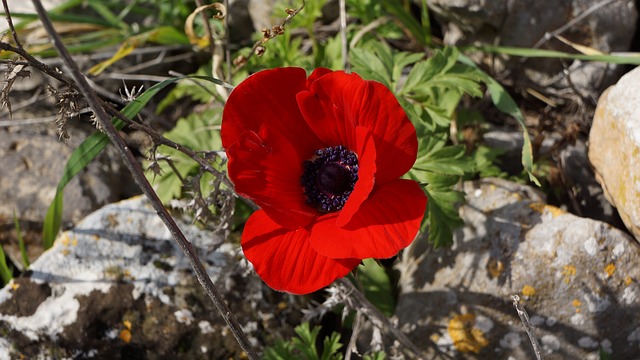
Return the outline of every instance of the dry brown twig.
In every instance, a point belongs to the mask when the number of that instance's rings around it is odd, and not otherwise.
[[[302,5],[299,7],[294,9],[286,8],[287,17],[279,24],[274,26],[270,29],[262,29],[263,35],[262,39],[255,42],[248,56],[244,56],[242,55],[233,60],[233,64],[238,67],[242,67],[253,55],[260,57],[267,49],[262,45],[277,36],[284,34],[286,25],[301,11],[303,10],[306,4],[306,0],[302,0]]]

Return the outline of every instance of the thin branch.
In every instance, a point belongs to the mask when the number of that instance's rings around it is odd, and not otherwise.
[[[240,65],[244,65],[254,54],[260,56],[264,53],[265,49],[262,45],[263,44],[277,36],[284,34],[285,28],[288,23],[301,11],[303,10],[306,4],[306,0],[302,0],[302,4],[299,8],[295,9],[286,9],[288,16],[278,25],[273,26],[271,29],[263,29],[263,39],[256,41],[252,47],[251,51],[246,57],[242,56],[234,60],[234,64]]]
[[[163,205],[145,176],[142,168],[129,148],[111,122],[101,102],[93,91],[82,73],[62,42],[44,8],[39,0],[32,0],[35,8],[44,27],[49,34],[55,47],[71,72],[72,76],[89,105],[95,113],[97,120],[111,141],[118,149],[125,163],[132,174],[135,181],[145,194],[160,217],[167,227],[178,244],[182,249],[194,270],[196,277],[213,302],[220,314],[226,322],[241,347],[247,354],[250,359],[258,359],[257,353],[253,349],[236,318],[229,309],[199,259],[193,246],[186,238]]]
[[[230,33],[229,18],[228,13],[224,20],[225,32],[225,53],[227,72],[226,82],[229,84],[232,84],[232,64],[230,44],[231,44],[230,37]],[[229,0],[224,0],[225,9],[229,12]]]
[[[350,73],[349,59],[348,48],[348,42],[346,30],[347,25],[345,0],[339,0],[340,24],[340,31],[341,39],[343,68],[346,73]]]
[[[543,356],[532,325],[529,320],[528,314],[524,308],[520,303],[520,296],[516,295],[511,296],[513,304],[519,316],[522,323],[525,327],[526,332],[529,338],[536,356],[537,360],[543,360]]]
[[[8,5],[6,0],[2,0],[3,5],[5,14],[6,16],[6,20],[11,31],[15,42],[18,48],[22,48],[22,45],[20,41],[16,30],[13,23],[11,15],[9,10]]]
[[[404,348],[420,359],[424,356],[419,348],[379,310],[372,304],[366,298],[363,293],[358,290],[352,282],[345,278],[343,278],[338,280],[339,284],[345,286],[349,291],[351,298],[358,304],[360,309],[368,318],[381,324],[392,333]]]
[[[551,32],[546,32],[544,36],[531,48],[537,49],[549,40],[554,37],[564,32],[570,28],[590,15],[597,10],[619,0],[605,0],[600,2],[593,5],[582,13],[569,21],[566,24]]]

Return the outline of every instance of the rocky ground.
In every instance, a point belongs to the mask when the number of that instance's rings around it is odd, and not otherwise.
[[[599,63],[521,60],[481,54],[474,59],[491,67],[497,78],[510,85],[528,119],[538,157],[552,163],[542,189],[490,177],[461,184],[467,201],[458,208],[465,225],[456,232],[452,248],[432,250],[423,242],[416,242],[394,264],[400,279],[395,317],[400,328],[426,353],[437,358],[484,359],[535,359],[534,352],[511,297],[518,294],[546,359],[603,359],[635,359],[640,352],[640,320],[637,316],[640,292],[640,116],[640,70],[621,67]],[[33,121],[55,115],[54,100],[32,102],[41,81],[36,75],[15,90],[13,121],[5,111],[0,120],[0,242],[18,271],[21,264],[13,221],[14,210],[25,233],[32,266],[0,291],[0,359],[29,358],[159,359],[164,358],[207,359],[240,358],[240,349],[190,272],[188,264],[147,202],[139,197],[117,155],[110,148],[65,189],[64,228],[52,249],[42,253],[39,236],[43,219],[69,153],[93,128],[82,118],[70,124],[70,142],[62,143],[52,122]],[[534,47],[541,38],[558,50],[570,50],[568,43],[544,37],[592,10],[592,15],[561,33],[566,39],[607,52],[632,50],[637,18],[635,1],[600,2],[575,0],[560,4],[532,1],[455,2],[429,0],[446,42],[459,45],[501,39],[503,45]],[[267,288],[253,273],[233,240],[220,239],[214,251],[209,251],[213,235],[186,222],[179,225],[200,250],[208,270],[253,343],[261,348],[292,335],[308,299],[277,293]],[[480,142],[507,150],[502,164],[506,172],[518,172],[521,135],[507,119],[496,117]],[[231,1],[239,28],[261,28],[270,2]],[[136,144],[137,134],[127,133],[131,143]],[[364,331],[361,348],[369,342]]]

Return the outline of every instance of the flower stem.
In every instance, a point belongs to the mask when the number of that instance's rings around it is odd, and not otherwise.
[[[349,293],[352,298],[359,306],[362,312],[373,321],[379,323],[391,332],[405,349],[410,351],[415,357],[419,359],[423,357],[421,350],[399,329],[379,310],[371,303],[369,301],[359,289],[350,281],[346,277],[338,280],[340,284],[346,287],[349,291]]]

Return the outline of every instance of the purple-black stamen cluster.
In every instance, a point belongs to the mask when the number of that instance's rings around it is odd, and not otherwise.
[[[342,209],[352,191],[358,179],[358,162],[357,155],[343,146],[338,146],[317,150],[313,159],[304,162],[304,171],[301,180],[307,199],[307,203],[315,207],[320,211],[328,213]]]

